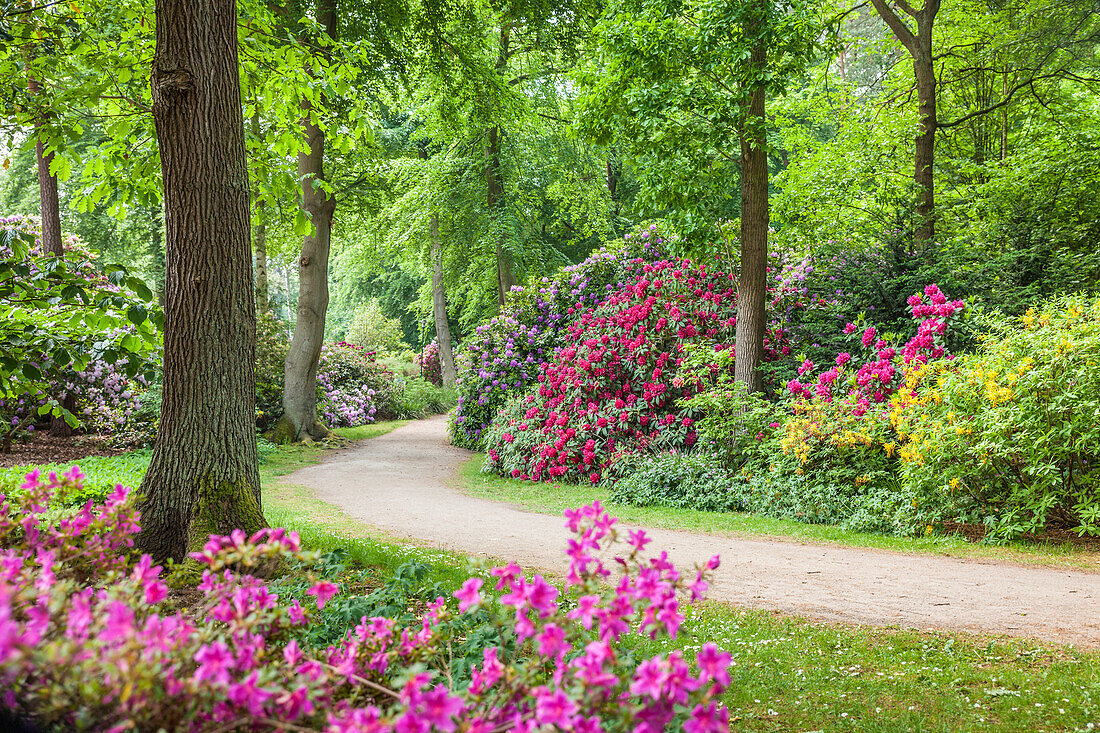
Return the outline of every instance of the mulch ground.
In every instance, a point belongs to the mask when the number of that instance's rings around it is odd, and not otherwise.
[[[96,436],[53,437],[44,431],[32,433],[27,442],[14,442],[9,453],[0,453],[0,468],[22,465],[37,465],[49,463],[72,463],[91,456],[113,456],[125,453],[128,449],[124,447],[111,447],[108,437]]]

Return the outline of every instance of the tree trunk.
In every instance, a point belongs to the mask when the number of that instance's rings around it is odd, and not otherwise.
[[[759,367],[762,361],[766,316],[766,279],[769,215],[767,154],[765,134],[765,88],[757,85],[744,105],[741,138],[741,264],[738,288],[735,357],[735,380],[746,385],[749,391],[757,392],[763,389]],[[762,73],[767,67],[766,45],[759,41],[751,50],[750,67]]]
[[[487,206],[494,223],[498,229],[496,239],[496,257],[498,277],[498,305],[503,308],[507,295],[516,284],[514,256],[504,246],[505,235],[503,225],[503,185],[501,163],[501,131],[499,126],[492,126],[488,132],[489,141],[486,151]],[[503,23],[500,28],[498,57],[495,68],[497,75],[502,77],[506,74],[508,60],[511,54],[510,47],[510,23]]]
[[[499,127],[494,127],[489,130],[489,143],[486,149],[486,160],[487,206],[494,223],[498,230],[496,236],[496,256],[498,280],[498,305],[502,308],[512,287],[517,284],[514,269],[515,264],[513,256],[504,246],[505,235],[503,225],[503,182],[501,176],[501,136]]]
[[[431,283],[435,329],[442,374],[442,382],[445,387],[454,388],[456,384],[456,371],[453,354],[451,334],[447,317],[445,293],[442,280],[443,273],[442,262],[442,244],[440,235],[438,214],[433,211],[430,222],[432,273]]]
[[[914,242],[918,249],[933,242],[935,236],[934,185],[934,167],[935,135],[937,127],[936,94],[936,84],[932,56],[932,27],[931,18],[922,23],[923,13],[918,20],[917,41],[919,52],[914,55],[913,62],[918,98],[919,132],[915,140],[914,165],[914,178],[918,197],[916,211],[917,218]]]
[[[317,368],[323,342],[328,300],[328,271],[332,224],[336,201],[319,184],[325,180],[324,167],[325,134],[319,125],[311,103],[303,98],[301,122],[309,150],[298,155],[299,177],[302,183],[302,207],[312,221],[313,231],[303,238],[302,254],[299,259],[299,292],[296,321],[286,361],[283,403],[284,414],[274,432],[279,442],[296,442],[326,438],[331,432],[317,419]],[[335,0],[317,0],[317,20],[332,39],[336,37]]]
[[[40,195],[41,233],[39,241],[43,253],[60,257],[64,254],[61,231],[58,186],[57,178],[49,171],[55,153],[47,151],[43,139],[43,131],[45,120],[45,112],[38,116],[35,127],[37,167]],[[37,96],[41,88],[36,78],[28,77],[28,92],[31,97]]]
[[[43,254],[62,258],[64,254],[61,230],[58,185],[57,177],[49,171],[55,154],[47,151],[43,139],[43,130],[45,118],[45,113],[39,115],[35,128],[37,168],[40,193],[40,231],[39,244]],[[62,417],[51,416],[49,434],[54,437],[70,437],[73,433],[73,427]],[[75,412],[77,405],[75,394],[65,393],[58,397],[61,407],[71,413]],[[34,77],[28,77],[28,92],[32,98],[40,92],[39,82]]]
[[[249,194],[237,51],[237,14],[234,0],[156,0],[156,50],[152,66],[153,113],[162,163],[166,228],[166,294],[162,413],[151,462],[140,489],[141,526],[137,545],[156,559],[184,560],[187,551],[200,548],[210,533],[226,534],[238,528],[250,533],[266,525],[261,509],[255,431],[255,323],[249,235]]]
[[[255,260],[255,298],[258,312],[266,312],[270,310],[270,304],[267,265],[266,230],[267,220],[267,208],[262,199],[256,195],[253,202],[256,222],[253,232],[253,244]],[[261,134],[259,112],[256,111],[251,121],[253,137],[259,139]]]
[[[933,64],[932,37],[935,18],[942,0],[925,0],[922,7],[914,9],[907,3],[895,3],[916,21],[916,33],[909,27],[888,4],[888,0],[871,0],[872,5],[900,42],[910,54],[913,62],[917,93],[920,131],[915,139],[914,166],[914,180],[918,197],[916,209],[917,220],[914,242],[916,248],[933,241],[935,236],[934,209],[934,169],[935,135],[938,124],[936,105],[936,81]]]

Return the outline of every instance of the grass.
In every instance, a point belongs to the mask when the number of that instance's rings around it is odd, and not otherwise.
[[[93,456],[72,462],[79,465],[85,476],[85,488],[110,491],[117,484],[133,487],[138,486],[147,469],[151,455],[151,449],[141,449],[117,456]],[[45,475],[52,471],[61,474],[69,469],[73,463],[53,463],[36,466],[16,466],[0,469],[0,492],[10,493],[23,483],[25,475],[34,468],[39,468]]]
[[[853,531],[834,526],[812,524],[745,513],[708,512],[664,507],[639,507],[611,502],[607,487],[566,484],[549,484],[516,480],[480,472],[484,457],[476,456],[461,466],[458,488],[472,495],[496,501],[508,502],[539,513],[558,514],[567,509],[599,500],[612,509],[613,514],[626,522],[657,528],[716,534],[739,534],[881,549],[911,554],[935,554],[962,558],[1003,560],[1021,563],[1073,569],[1100,570],[1100,553],[1068,544],[1015,542],[1005,545],[989,545],[971,542],[959,536],[902,537]]]

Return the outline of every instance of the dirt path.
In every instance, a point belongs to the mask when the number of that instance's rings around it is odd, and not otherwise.
[[[966,560],[794,542],[647,529],[656,541],[649,548],[667,549],[674,562],[687,568],[717,553],[723,558],[709,597],[754,608],[771,609],[825,621],[1004,634],[1100,648],[1100,574],[1023,566],[999,561]],[[565,573],[563,519],[469,496],[448,486],[468,452],[447,444],[444,417],[416,422],[327,458],[286,478],[287,482],[307,486],[321,499],[338,506],[357,519],[393,536],[463,553],[514,560],[524,566]]]

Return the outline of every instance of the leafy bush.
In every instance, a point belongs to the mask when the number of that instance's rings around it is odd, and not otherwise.
[[[810,522],[836,524],[852,529],[906,534],[928,530],[913,506],[912,491],[898,480],[899,438],[892,413],[902,401],[914,399],[924,390],[921,375],[928,364],[951,364],[946,347],[956,318],[966,309],[962,301],[951,301],[933,284],[906,301],[918,330],[903,346],[881,339],[876,327],[849,323],[842,333],[857,342],[834,357],[814,378],[816,364],[805,359],[788,385],[789,399],[776,405],[754,395],[746,395],[733,383],[727,367],[729,356],[691,352],[689,373],[695,378],[714,364],[718,372],[713,386],[686,402],[686,408],[697,411],[699,429],[715,450],[732,479],[729,495],[737,509]]]
[[[371,300],[357,308],[347,332],[345,341],[369,352],[384,356],[390,356],[409,350],[405,341],[400,321],[385,316],[377,300]]]
[[[282,402],[285,373],[285,361],[289,348],[289,330],[287,325],[270,312],[258,312],[257,317],[257,339],[255,368],[257,423],[259,429],[268,430],[274,426],[282,412]]]
[[[729,730],[728,714],[716,699],[730,683],[731,656],[708,642],[696,653],[694,673],[680,650],[646,659],[625,648],[628,634],[676,637],[684,618],[681,607],[685,595],[701,598],[718,557],[686,576],[666,560],[643,551],[650,540],[642,531],[630,531],[618,561],[606,566],[599,553],[621,540],[613,519],[597,504],[565,513],[573,538],[565,595],[541,576],[527,577],[516,564],[491,569],[500,598],[481,595],[482,577],[469,578],[450,600],[441,595],[411,618],[399,606],[393,616],[349,616],[346,631],[318,621],[318,615],[344,593],[334,581],[306,573],[310,603],[287,601],[251,573],[260,568],[314,564],[318,556],[302,552],[297,536],[278,529],[213,538],[192,557],[206,568],[199,589],[205,598],[190,610],[172,610],[160,566],[129,551],[139,524],[129,495],[119,487],[101,507],[84,506],[74,519],[52,523],[44,515],[55,491],[79,488],[80,474],[74,471],[46,482],[31,473],[16,507],[0,500],[0,547],[5,548],[5,592],[0,595],[0,678],[7,687],[4,707],[47,728],[65,728],[214,731],[227,729],[361,731],[456,730],[456,720],[480,730],[539,729],[717,732]],[[482,647],[474,665],[458,681],[450,675],[453,646],[470,642]],[[483,613],[493,633],[464,635]]]
[[[620,456],[655,448],[690,449],[697,441],[692,411],[677,403],[704,387],[700,379],[686,379],[681,370],[686,345],[705,342],[718,352],[732,348],[736,318],[736,286],[731,274],[664,260],[643,265],[635,278],[584,313],[568,328],[568,343],[540,370],[538,390],[514,401],[494,421],[487,432],[488,466],[500,474],[532,480],[561,479],[596,483]],[[772,325],[765,337],[765,360],[776,360],[788,351],[782,330]],[[517,439],[517,433],[532,433]]]
[[[457,396],[454,390],[441,387],[424,380],[416,378],[409,378],[400,381],[396,392],[394,412],[397,419],[418,419],[447,412],[456,404]]]
[[[98,269],[92,262],[90,253],[73,237],[66,238],[63,257],[45,256],[36,240],[38,221],[15,217],[0,218],[0,415],[8,426],[5,445],[22,429],[31,426],[40,416],[51,415],[77,426],[83,417],[84,428],[104,432],[120,429],[136,408],[137,394],[154,376],[158,337],[154,324],[160,317],[149,303],[153,296],[146,285],[117,264]]]
[[[623,476],[613,484],[610,496],[613,501],[640,506],[660,506],[708,511],[736,511],[742,508],[736,497],[730,493],[731,477],[722,470],[715,456],[704,453],[682,453],[675,450],[655,454],[647,453],[637,454],[628,458],[622,472]]]
[[[341,342],[322,347],[317,373],[319,401],[318,414],[331,427],[348,427],[370,423],[378,419],[393,419],[400,411],[400,385],[390,370],[375,362],[375,353],[350,343]]]
[[[1055,300],[1040,311],[1031,310],[984,342],[980,351],[949,363],[930,365],[922,379],[928,387],[919,395],[910,395],[895,411],[903,458],[901,476],[914,492],[925,520],[954,519],[985,522],[991,539],[1005,539],[1051,527],[1073,527],[1081,534],[1100,535],[1100,351],[1100,301],[1077,296]]]

